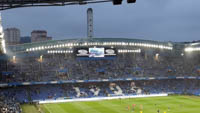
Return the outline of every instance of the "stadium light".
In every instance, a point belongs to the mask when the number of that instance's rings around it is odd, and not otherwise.
[[[59,44],[46,46],[42,46],[30,48],[26,49],[26,51],[38,51],[46,49],[57,48],[67,47],[71,48],[75,46],[96,46],[98,45],[107,46],[105,45],[110,46],[116,45],[121,46],[137,46],[142,47],[153,48],[160,49],[171,50],[174,48],[170,46],[160,45],[159,43],[159,45],[147,43],[142,43],[126,42],[85,42],[83,43],[69,43]],[[191,51],[187,49],[186,49],[186,51]]]
[[[58,54],[69,53],[73,53],[73,51],[71,50],[50,50],[46,52],[49,54],[54,54],[54,53]]]
[[[11,61],[14,63],[16,63],[16,56],[13,56]]]
[[[190,52],[194,51],[194,49],[190,47],[186,48],[185,47],[185,52]]]
[[[133,50],[132,50],[122,49],[124,50],[120,49],[119,48],[118,53],[141,53],[141,49]]]
[[[3,38],[1,43],[2,45],[3,53],[6,53],[5,40]]]
[[[200,47],[192,48],[194,47],[187,47],[189,48],[185,48],[185,52],[191,52],[196,51],[200,51]]]
[[[127,3],[136,3],[136,0],[127,0]]]
[[[155,56],[155,60],[158,61],[159,59],[159,53],[156,53]]]
[[[43,55],[40,55],[40,58],[38,60],[41,64],[43,61]]]

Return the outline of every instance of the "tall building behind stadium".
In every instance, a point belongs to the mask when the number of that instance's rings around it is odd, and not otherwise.
[[[21,35],[20,34],[20,30],[17,28],[8,28],[4,30],[4,34],[6,34],[4,36],[6,44],[9,45],[15,45],[20,43],[20,39]]]
[[[43,30],[33,30],[31,33],[31,42],[40,42],[50,40],[52,40],[52,37],[47,36],[47,31]]]

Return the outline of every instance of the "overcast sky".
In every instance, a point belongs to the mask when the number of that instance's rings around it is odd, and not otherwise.
[[[99,38],[104,37],[109,37],[118,38],[116,37],[143,39],[163,41],[185,41],[200,40],[200,0],[137,0],[137,4],[127,4],[125,0],[122,5],[118,6],[113,6],[112,3],[105,3],[86,5],[63,6],[61,7],[43,7],[10,9],[2,12],[3,24],[4,28],[12,27],[16,27],[20,29],[22,36],[29,36],[32,30],[38,29],[41,30],[47,30],[49,36],[51,36],[55,39],[78,38],[82,38],[87,37],[86,14],[87,8],[93,8],[94,18],[94,36]]]

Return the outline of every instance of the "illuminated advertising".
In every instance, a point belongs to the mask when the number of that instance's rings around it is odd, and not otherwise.
[[[93,47],[89,48],[80,48],[76,49],[74,53],[77,55],[75,56],[82,57],[91,57],[96,58],[100,57],[115,56],[116,54],[116,50],[112,48],[107,48],[99,47],[93,48],[95,47],[91,48]]]
[[[104,48],[89,48],[89,57],[104,57]]]

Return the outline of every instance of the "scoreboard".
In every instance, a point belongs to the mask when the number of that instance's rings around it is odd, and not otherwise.
[[[74,53],[76,53],[74,54],[78,57],[96,57],[94,58],[103,57],[116,56],[117,54],[117,53],[116,49],[112,48],[97,47],[92,47],[90,48],[77,48]]]

